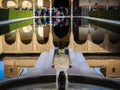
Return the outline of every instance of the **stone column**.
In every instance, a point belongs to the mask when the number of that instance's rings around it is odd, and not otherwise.
[[[108,11],[109,5],[109,0],[106,0],[106,8]]]
[[[0,7],[4,7],[2,5],[2,0],[0,0]]]
[[[92,52],[91,43],[92,43],[91,32],[89,30],[87,40],[88,41],[87,44],[87,52]]]
[[[69,46],[67,47],[71,48],[75,48],[72,46],[74,46],[73,43],[74,43],[74,39],[73,32],[71,31],[69,39]]]
[[[107,30],[105,33],[104,40],[103,45],[104,43],[105,49],[109,51],[109,34]]]
[[[37,39],[35,29],[34,29],[32,41],[33,43],[33,50],[35,53],[36,49]]]
[[[91,0],[89,0],[89,12],[91,9]]]
[[[69,43],[70,41],[69,46],[71,48],[73,48],[74,37],[73,34],[73,0],[71,0],[71,31],[69,39]]]
[[[35,0],[32,0],[33,4],[33,8],[32,6],[33,10],[33,16],[35,16]]]
[[[3,46],[2,48],[3,43],[2,42],[2,37],[4,36],[0,36],[0,54],[2,54],[3,48],[2,50]]]
[[[52,0],[49,0],[50,4],[50,18],[52,15]]]
[[[54,47],[53,42],[52,30],[50,28],[49,37],[49,45],[50,49]]]
[[[18,8],[22,8],[22,3],[23,1],[22,0],[18,0]]]
[[[49,39],[49,45],[50,49],[54,47],[53,42],[52,27],[52,0],[49,0],[50,4],[50,26]]]
[[[15,8],[19,8],[18,5],[19,4],[18,0],[15,0],[16,2],[17,7]]]
[[[21,41],[19,29],[17,29],[16,34],[16,40],[17,48],[17,52],[20,52],[20,45]]]

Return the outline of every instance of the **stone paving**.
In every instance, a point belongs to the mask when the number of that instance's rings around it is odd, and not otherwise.
[[[66,75],[66,78],[68,78],[67,75],[67,70],[69,67],[69,59],[67,55],[65,55],[63,51],[59,51],[59,54],[56,55],[54,59],[54,63],[56,71],[57,75],[56,73],[57,77],[55,78],[58,78],[58,75],[60,71],[64,71]],[[66,89],[68,87],[68,83],[66,83]],[[59,81],[56,81],[56,86],[58,89],[57,85],[58,87],[57,82]],[[67,81],[67,80],[66,79],[66,81]]]

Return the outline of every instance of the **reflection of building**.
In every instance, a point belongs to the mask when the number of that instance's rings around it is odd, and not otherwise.
[[[47,7],[47,9],[50,5],[50,4],[49,0],[44,0],[44,2],[41,0],[0,0],[0,7],[9,8],[32,8],[33,7],[33,3],[35,3],[36,7],[43,6],[43,7]],[[40,4],[37,3],[41,2],[40,3]]]
[[[117,58],[116,57],[106,58],[107,59],[103,58],[101,60],[102,55],[105,54],[111,54],[109,53],[115,54],[120,52],[120,35],[115,34],[110,32],[105,29],[99,27],[88,25],[88,22],[83,20],[81,21],[74,19],[73,22],[73,33],[70,27],[69,28],[63,37],[56,35],[62,32],[55,33],[57,32],[53,27],[47,26],[36,26],[36,28],[34,31],[34,27],[31,25],[18,29],[16,31],[3,35],[0,36],[0,53],[9,54],[29,54],[38,54],[44,51],[48,51],[55,46],[60,47],[60,46],[64,46],[72,48],[76,51],[89,54],[87,53],[93,54],[98,53],[101,57],[97,60],[94,58],[88,58],[88,62],[91,67],[103,67],[102,71],[106,69],[106,75],[110,77],[120,77],[120,71],[119,73],[120,65],[120,61],[119,54]],[[74,13],[81,15],[88,15],[89,10],[94,9],[109,9],[109,7],[114,7],[118,6],[119,0],[73,0],[73,4],[74,9],[79,10],[82,12],[80,13],[76,13],[77,11]],[[11,8],[15,7],[16,8],[32,8],[33,6],[34,0],[0,0],[0,7]],[[14,68],[20,69],[16,76],[20,75],[21,69],[22,68],[18,68],[27,65],[27,63],[26,63],[19,65],[22,61],[22,59],[19,64],[17,60],[15,62],[11,60],[11,62],[9,62],[9,64],[5,62],[6,68],[8,69],[10,64]],[[50,1],[48,0],[44,0],[43,5],[45,7],[49,8],[50,6]],[[34,66],[32,62],[27,66],[30,67]],[[35,0],[36,7],[39,7],[37,3],[37,0]],[[36,58],[30,61],[35,63]],[[12,72],[12,69],[9,71]],[[82,26],[80,26],[81,24],[82,22]],[[11,75],[7,74],[10,76],[13,76]]]

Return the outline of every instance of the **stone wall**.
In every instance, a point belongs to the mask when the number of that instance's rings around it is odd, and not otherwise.
[[[18,57],[20,58],[16,57],[12,56],[14,57],[5,57],[4,60],[4,67],[5,71],[4,69],[5,73],[5,77],[15,77],[21,75],[23,67],[28,67],[29,68],[34,66],[37,60],[37,57],[23,57],[25,56],[21,57],[23,56]]]
[[[22,71],[22,67],[18,67],[16,62],[12,61],[10,62],[4,62],[5,66],[4,64],[5,77],[15,77],[20,75]]]
[[[93,59],[95,58],[91,59],[87,59],[87,64],[88,62],[89,66],[94,67],[98,67],[105,68],[105,72],[104,72],[106,77],[113,77],[120,78],[120,58],[114,59],[110,58],[112,59],[102,59],[102,61],[99,57],[99,59]]]

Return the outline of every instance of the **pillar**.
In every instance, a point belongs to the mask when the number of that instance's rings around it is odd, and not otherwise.
[[[20,52],[20,45],[21,41],[19,29],[17,29],[16,34],[16,40],[17,48],[17,52]]]
[[[74,43],[74,39],[73,32],[71,31],[69,39],[69,46],[67,47],[71,48],[75,48],[72,46],[74,46],[73,43]]]
[[[50,29],[49,36],[49,45],[50,49],[54,47],[53,42],[53,40],[52,29]],[[52,26],[51,25],[51,27],[52,27]]]
[[[109,0],[107,0],[106,3],[106,8],[108,11],[109,5]]]
[[[50,49],[54,47],[53,42],[52,27],[52,0],[49,0],[50,4],[50,26],[49,39],[49,45]]]
[[[15,8],[19,8],[18,5],[19,4],[18,0],[15,0],[16,2],[17,7]]]
[[[32,6],[33,10],[33,16],[35,16],[35,0],[32,0],[33,4],[33,8]]]
[[[67,47],[72,48],[73,48],[74,39],[73,32],[73,0],[71,0],[71,31],[69,39],[69,46]]]
[[[89,0],[89,12],[91,9],[91,0]]]
[[[104,40],[104,42],[103,42],[106,50],[109,51],[109,34],[107,30],[105,33]]]
[[[0,7],[4,7],[2,5],[2,0],[0,0]]]
[[[87,40],[87,52],[92,52],[91,42],[92,43],[93,43],[92,40],[91,36],[91,32],[89,30]]]
[[[34,29],[32,41],[33,43],[33,50],[35,53],[36,49],[37,39],[35,29]]]

